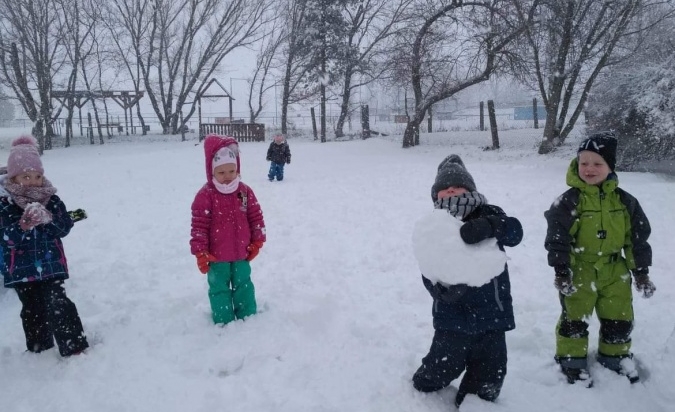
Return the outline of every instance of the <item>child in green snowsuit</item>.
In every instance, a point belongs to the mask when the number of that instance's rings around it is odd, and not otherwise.
[[[595,310],[600,321],[599,341],[597,360],[601,365],[628,377],[632,384],[639,380],[630,349],[634,315],[632,306],[631,273],[637,289],[646,298],[651,297],[656,289],[648,274],[652,261],[652,252],[648,240],[651,231],[649,222],[636,198],[618,187],[618,179],[615,173],[617,138],[611,131],[593,134],[580,145],[577,157],[573,159],[567,172],[566,181],[571,188],[562,194],[545,213],[548,225],[545,247],[548,252],[548,262],[555,270],[555,285],[559,292],[562,312],[556,327],[556,359],[570,384],[580,380],[589,388],[592,384],[587,365],[588,337],[588,319]]]

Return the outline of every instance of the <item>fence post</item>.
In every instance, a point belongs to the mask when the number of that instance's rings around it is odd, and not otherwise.
[[[369,106],[367,105],[362,105],[361,108],[361,117],[362,135],[362,139],[366,139],[370,137],[369,116]]]
[[[497,126],[495,109],[493,100],[488,100],[488,111],[492,140],[492,149],[499,149],[499,142]]]
[[[480,131],[484,131],[485,130],[484,125],[484,103],[482,100],[479,105],[479,112],[480,110],[479,119],[480,124],[479,127]]]
[[[538,116],[537,103],[537,99],[535,98],[533,98],[533,112],[534,128],[537,129],[538,129]]]

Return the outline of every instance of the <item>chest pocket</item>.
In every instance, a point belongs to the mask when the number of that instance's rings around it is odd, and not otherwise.
[[[580,204],[580,214],[577,228],[575,249],[575,253],[594,256],[620,252],[624,245],[625,235],[628,229],[625,217],[625,211],[616,194],[612,193],[604,199],[600,200],[596,198],[585,198]]]

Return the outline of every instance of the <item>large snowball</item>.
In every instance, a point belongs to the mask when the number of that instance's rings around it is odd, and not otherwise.
[[[507,258],[505,253],[498,248],[496,239],[490,238],[473,245],[466,244],[461,238],[459,229],[463,223],[451,215],[446,210],[436,209],[416,222],[413,232],[413,250],[422,274],[434,283],[440,282],[447,285],[466,284],[470,286],[480,286],[488,282],[503,271]]]

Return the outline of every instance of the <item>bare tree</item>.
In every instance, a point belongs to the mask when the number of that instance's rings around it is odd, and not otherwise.
[[[252,76],[249,81],[249,85],[248,104],[250,115],[249,119],[250,123],[255,123],[257,118],[260,114],[265,106],[264,96],[268,91],[277,86],[277,81],[273,79],[269,82],[275,62],[279,58],[279,54],[281,47],[285,40],[287,33],[284,27],[284,21],[278,17],[274,22],[270,30],[263,37],[260,50],[256,58],[256,65]]]
[[[305,96],[298,98],[293,97],[297,92],[298,87],[302,82],[310,71],[310,67],[303,63],[304,50],[303,33],[307,16],[307,7],[306,0],[288,0],[285,10],[282,13],[287,31],[284,38],[283,53],[282,78],[281,79],[282,86],[281,107],[281,131],[284,135],[288,133],[288,111],[289,105],[297,101],[302,100]]]
[[[405,19],[405,13],[413,0],[366,0],[359,3],[353,3],[347,4],[344,10],[349,25],[346,41],[347,47],[354,52],[341,62],[342,86],[341,94],[340,114],[336,124],[335,137],[343,137],[344,124],[351,110],[350,103],[351,97],[354,91],[381,78],[388,68],[382,61],[382,56],[391,51],[381,46],[391,37],[397,34],[397,25]]]
[[[112,84],[116,84],[119,80],[119,55],[109,43],[115,44],[116,37],[105,28],[108,18],[104,15],[105,9],[98,7],[92,7],[90,13],[94,15],[95,21],[91,35],[90,44],[92,52],[83,57],[81,67],[82,79],[86,89],[91,95],[91,104],[94,114],[100,144],[104,144],[102,124],[106,124],[106,135],[111,138],[109,115],[106,98],[102,95],[104,91],[108,91]],[[106,121],[102,121],[98,101],[101,100]],[[113,70],[106,70],[106,68],[113,68]],[[137,95],[139,89],[135,88]]]
[[[144,92],[143,87],[145,83],[142,67],[144,53],[138,53],[139,47],[145,47],[149,45],[143,40],[149,36],[150,27],[146,23],[148,11],[152,4],[150,0],[146,1],[125,2],[123,8],[126,13],[122,15],[119,11],[122,4],[110,4],[106,7],[104,23],[109,33],[106,37],[114,46],[112,52],[114,59],[122,64],[121,71],[125,73],[131,83],[136,97]],[[140,104],[136,104],[137,116],[140,121],[143,135],[147,134],[144,118],[140,110]],[[107,114],[107,105],[105,109]]]
[[[410,50],[409,58],[411,85],[415,101],[414,110],[406,126],[403,141],[403,148],[414,146],[419,140],[419,127],[427,112],[433,104],[446,99],[471,86],[487,80],[513,57],[506,47],[523,33],[528,20],[520,24],[513,15],[514,7],[513,1],[466,2],[453,0],[451,4],[440,5],[430,4],[430,8],[421,10],[421,21]],[[534,6],[529,13],[529,17],[533,15]]]
[[[228,54],[236,49],[251,45],[259,39],[261,29],[271,17],[268,12],[270,7],[270,0],[113,0],[113,4],[122,18],[123,27],[129,32],[135,57],[139,62],[147,94],[154,110],[165,133],[177,133],[196,111],[196,100],[188,101],[191,94],[200,92]],[[183,105],[189,105],[189,111],[179,126]]]
[[[90,1],[74,0],[54,0],[61,12],[55,16],[59,21],[59,26],[63,28],[64,47],[70,67],[70,71],[65,88],[70,96],[64,99],[64,104],[67,109],[65,147],[70,146],[70,141],[73,135],[72,121],[75,107],[82,101],[74,95],[79,86],[78,77],[84,61],[92,52],[94,46],[90,40],[95,23],[98,17],[94,10]],[[87,92],[84,96],[85,100],[90,99]]]
[[[539,24],[528,27],[527,36],[530,46],[530,68],[524,72],[526,80],[536,84],[547,112],[543,141],[539,148],[539,153],[547,153],[563,142],[572,130],[583,111],[587,99],[593,85],[602,69],[612,63],[612,58],[621,40],[629,31],[632,21],[642,14],[645,10],[663,1],[627,0],[610,1],[578,0],[542,0],[538,18]]]
[[[38,139],[40,151],[45,150],[45,136],[53,136],[51,94],[55,76],[61,70],[67,58],[63,50],[63,32],[55,17],[63,12],[52,0],[0,0],[0,81],[11,89],[30,119],[34,123],[33,134]]]
[[[0,126],[4,126],[6,122],[10,121],[14,119],[15,109],[14,105],[9,98],[6,97],[2,89],[0,89]]]

